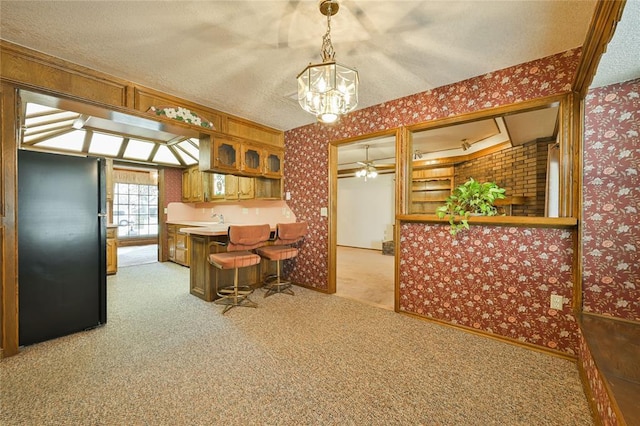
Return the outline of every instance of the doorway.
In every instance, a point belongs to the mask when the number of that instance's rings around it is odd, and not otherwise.
[[[390,310],[395,308],[395,259],[393,248],[396,196],[396,131],[368,136],[355,140],[335,142],[335,156],[330,153],[331,185],[331,206],[330,235],[336,236],[330,239],[330,277],[330,287],[333,280],[336,295]]]

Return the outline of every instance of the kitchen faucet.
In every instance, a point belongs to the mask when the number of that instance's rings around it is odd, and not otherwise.
[[[219,213],[212,213],[211,217],[217,217],[219,218],[219,222],[220,224],[224,224],[224,218],[223,214]]]

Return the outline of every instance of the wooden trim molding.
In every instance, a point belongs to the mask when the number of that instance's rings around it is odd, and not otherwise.
[[[17,247],[17,184],[17,142],[18,138],[17,113],[17,104],[19,100],[15,88],[7,84],[2,84],[0,91],[0,117],[1,123],[0,154],[2,166],[2,177],[0,187],[2,203],[0,218],[0,342],[2,349],[2,356],[11,356],[18,353],[19,343],[18,312],[18,270]]]
[[[513,227],[542,228],[569,229],[577,227],[578,220],[574,218],[560,218],[538,217],[512,216],[471,216],[468,221],[470,225],[494,226]],[[448,219],[440,219],[437,215],[417,214],[412,215],[399,215],[395,218],[402,222],[408,222],[431,223],[449,225]]]
[[[600,0],[596,5],[595,9],[582,50],[582,55],[572,86],[574,91],[580,93],[580,98],[584,98],[595,75],[601,57],[606,50],[608,44],[613,36],[618,22],[620,21],[626,0]]]

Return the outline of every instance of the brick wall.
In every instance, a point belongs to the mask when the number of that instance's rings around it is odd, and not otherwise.
[[[548,152],[548,145],[555,142],[539,141],[505,149],[455,166],[455,187],[472,177],[480,182],[491,181],[506,189],[506,196],[526,196],[526,205],[513,205],[512,216],[544,216],[547,160]]]

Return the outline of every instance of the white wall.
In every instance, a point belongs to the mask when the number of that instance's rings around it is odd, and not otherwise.
[[[338,245],[381,250],[383,240],[389,240],[393,239],[392,228],[394,223],[395,185],[395,174],[378,175],[375,179],[368,179],[366,183],[362,178],[344,178],[338,179],[338,193],[337,220],[338,224],[337,241]]]

